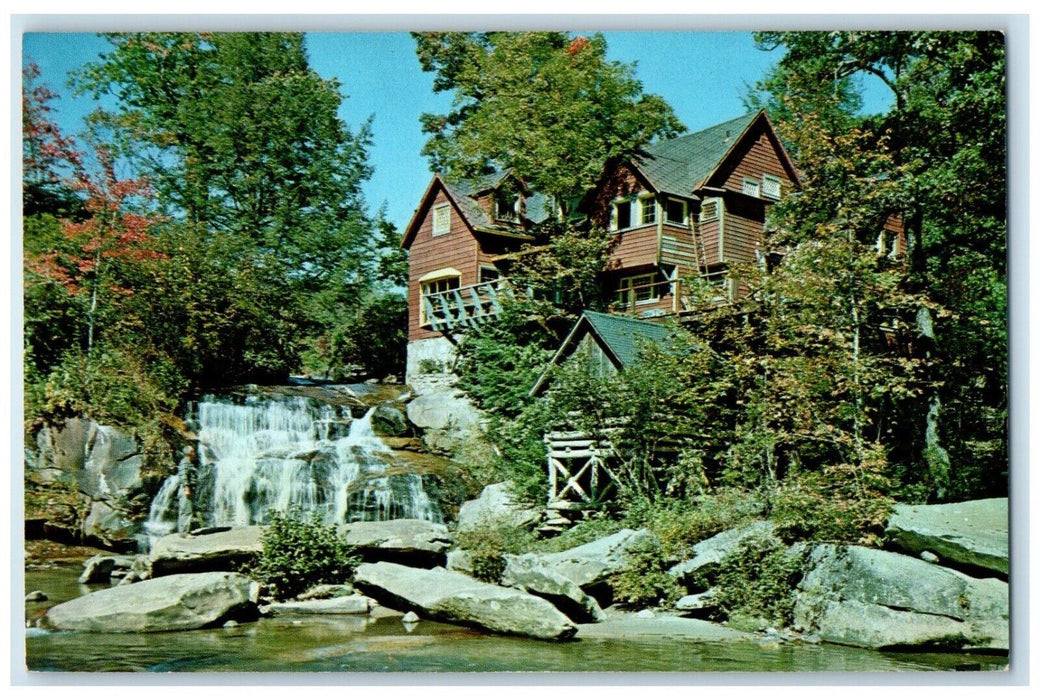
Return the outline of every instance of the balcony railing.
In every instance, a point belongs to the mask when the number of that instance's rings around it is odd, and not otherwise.
[[[449,331],[463,326],[474,327],[484,320],[501,312],[501,301],[503,296],[507,296],[511,293],[505,278],[495,280],[444,291],[425,294],[421,297],[424,315],[421,325],[437,331]]]

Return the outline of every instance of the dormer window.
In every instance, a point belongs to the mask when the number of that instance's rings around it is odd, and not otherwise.
[[[612,228],[614,230],[622,230],[630,228],[632,224],[632,215],[633,203],[629,200],[614,202]]]
[[[767,198],[780,200],[781,194],[781,181],[778,177],[766,174],[763,174],[762,183],[762,195]]]
[[[433,210],[432,235],[437,236],[447,234],[450,230],[451,223],[450,220],[450,204],[444,203],[435,206]]]
[[[519,195],[505,190],[500,190],[495,192],[494,199],[494,216],[495,220],[515,223],[519,223],[521,218],[520,214],[521,202]]]
[[[760,185],[758,181],[752,178],[743,178],[742,189],[743,194],[754,197],[760,197]]]

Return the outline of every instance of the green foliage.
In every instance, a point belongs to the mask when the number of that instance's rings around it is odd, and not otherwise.
[[[292,598],[314,585],[326,583],[333,584],[343,583],[349,579],[360,560],[353,555],[353,551],[337,533],[335,525],[323,525],[316,514],[309,520],[304,520],[298,511],[291,510],[285,513],[275,512],[263,534],[261,555],[254,572],[273,592],[278,599]]]
[[[742,617],[765,620],[770,626],[785,627],[792,623],[795,590],[803,574],[800,559],[789,552],[781,542],[773,538],[759,536],[745,539],[737,549],[722,559],[711,581],[701,582],[713,588],[713,600],[726,618]]]
[[[499,583],[506,566],[505,555],[530,551],[536,539],[531,530],[518,526],[512,522],[493,520],[484,520],[473,527],[458,531],[455,538],[455,547],[470,552],[474,578],[491,583]]]
[[[549,194],[565,203],[584,194],[594,184],[607,160],[631,154],[654,138],[676,135],[683,127],[661,97],[644,94],[631,66],[606,60],[606,42],[601,35],[571,37],[565,32],[510,32],[414,34],[422,70],[434,73],[434,91],[454,91],[453,111],[445,115],[423,114],[423,131],[431,136],[422,152],[431,158],[431,169],[457,177],[468,177],[501,168],[511,168],[535,190]]]
[[[403,377],[405,368],[408,321],[407,299],[402,295],[397,293],[386,293],[372,296],[361,303],[349,321],[341,321],[341,325],[333,330],[331,337],[330,359],[333,377],[343,377],[342,369],[351,365],[358,366],[369,376],[381,378],[391,375]]]
[[[610,577],[610,581],[615,603],[625,608],[641,608],[672,605],[685,593],[674,577],[668,573],[668,569],[676,562],[666,557],[659,544],[648,540],[628,550],[628,557],[625,568]]]
[[[828,466],[820,473],[794,474],[787,478],[774,495],[771,519],[777,524],[777,534],[786,541],[821,541],[851,543],[868,546],[880,546],[893,502],[887,495],[889,486],[883,463],[879,461],[871,465],[840,465]]]

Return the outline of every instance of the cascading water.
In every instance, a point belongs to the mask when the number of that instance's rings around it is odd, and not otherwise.
[[[340,524],[352,521],[415,518],[441,522],[441,516],[423,488],[422,476],[407,472],[395,463],[392,453],[371,428],[373,407],[362,418],[351,419],[349,410],[298,396],[249,397],[238,403],[226,398],[207,397],[192,406],[188,422],[198,435],[199,459],[191,501],[198,524],[206,526],[243,526],[268,523],[272,512],[297,508],[306,516],[317,513],[326,524]],[[169,477],[153,501],[145,531],[151,538],[186,528],[184,474]]]

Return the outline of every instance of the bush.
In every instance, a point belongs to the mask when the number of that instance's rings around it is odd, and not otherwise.
[[[610,577],[610,581],[616,603],[623,607],[636,608],[671,605],[682,596],[683,591],[675,579],[667,572],[676,561],[666,556],[659,543],[652,540],[641,543],[629,550],[627,567]]]
[[[291,509],[285,513],[275,512],[262,538],[262,553],[254,572],[260,580],[270,587],[274,596],[279,599],[292,598],[314,585],[325,583],[342,583],[349,579],[359,561],[345,541],[338,536],[335,525],[322,525],[315,515],[305,521],[297,509]]]
[[[726,618],[743,617],[762,619],[775,626],[788,626],[792,623],[795,589],[802,576],[801,560],[789,554],[783,543],[773,537],[758,536],[745,539],[738,548],[721,560],[712,581],[700,581],[703,586],[711,585],[714,591],[713,598]]]
[[[534,542],[534,535],[531,531],[508,522],[489,520],[485,520],[474,527],[459,531],[456,536],[455,543],[457,547],[470,553],[474,577],[482,581],[498,584],[506,565],[505,554],[517,554],[529,550]]]

